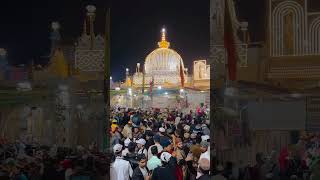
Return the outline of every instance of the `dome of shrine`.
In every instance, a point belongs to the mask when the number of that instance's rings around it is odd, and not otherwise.
[[[162,41],[158,43],[159,46],[160,47],[150,53],[146,58],[145,63],[145,73],[148,74],[156,75],[163,74],[179,74],[180,72],[180,63],[184,70],[184,66],[183,61],[181,57],[177,52],[172,49],[169,48],[170,44],[170,43],[166,41],[165,33],[165,29],[163,29],[162,32]]]

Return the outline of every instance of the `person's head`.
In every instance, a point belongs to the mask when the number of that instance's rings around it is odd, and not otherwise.
[[[170,153],[166,152],[162,152],[164,153],[161,153],[160,158],[162,162],[163,165],[169,164],[167,163],[170,161],[171,157],[172,157]]]
[[[155,143],[160,143],[160,136],[158,134],[154,136],[153,139]]]
[[[161,127],[160,126],[159,131],[161,135],[165,135],[165,128]]]
[[[136,144],[134,142],[130,142],[128,146],[128,150],[130,153],[134,153],[135,152]]]
[[[143,139],[138,139],[136,142],[139,149],[143,148],[146,143],[147,142]]]
[[[117,156],[121,156],[121,154],[123,146],[120,144],[116,144],[113,148],[114,154]]]
[[[117,128],[118,132],[122,132],[123,128],[123,126],[118,126],[118,130]]]
[[[152,145],[151,150],[152,155],[156,156],[158,154],[158,150],[157,146],[153,146]]]
[[[176,146],[180,149],[184,148],[183,147],[183,143],[181,139],[180,138],[176,138]]]
[[[126,140],[125,138],[124,145],[126,147],[128,147],[131,141],[128,137]]]
[[[186,142],[190,140],[190,134],[188,133],[184,133],[184,142]]]
[[[209,174],[210,172],[210,160],[206,158],[201,158],[199,161],[199,168],[198,168],[201,173],[204,174]]]
[[[173,149],[172,142],[170,140],[166,139],[165,139],[161,141],[160,144],[163,148],[164,150],[168,152],[172,150]]]
[[[139,127],[134,127],[134,133],[138,133],[139,131]]]
[[[153,135],[152,131],[149,130],[145,132],[146,138],[146,140],[148,140],[152,138],[153,136]]]
[[[140,154],[138,155],[139,167],[143,168],[146,167],[147,158],[146,158],[144,154]]]
[[[207,141],[202,141],[200,145],[201,145],[201,149],[202,153],[206,152],[208,150],[209,144]]]

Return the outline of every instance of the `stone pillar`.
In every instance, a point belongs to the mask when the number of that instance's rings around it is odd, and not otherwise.
[[[56,120],[57,124],[56,128],[56,141],[59,147],[60,146],[66,146],[66,147],[70,146],[70,132],[69,134],[70,128],[70,120],[71,122],[70,115],[70,98],[69,94],[68,87],[64,85],[60,85],[58,89],[58,90],[56,98]]]

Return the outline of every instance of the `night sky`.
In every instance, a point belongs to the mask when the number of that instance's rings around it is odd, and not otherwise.
[[[209,0],[163,0],[159,1],[151,0],[115,0],[110,4],[108,0],[51,0],[46,2],[42,0],[21,1],[15,0],[5,2],[1,2],[0,11],[0,47],[4,47],[8,50],[10,63],[15,64],[26,63],[32,59],[39,64],[46,60],[40,56],[46,56],[50,50],[49,37],[50,23],[53,21],[59,21],[62,27],[61,32],[64,41],[71,43],[81,34],[83,19],[85,15],[85,6],[89,4],[97,5],[96,30],[97,33],[104,33],[106,8],[110,6],[112,10],[111,15],[111,71],[113,78],[118,80],[123,78],[126,66],[133,71],[137,62],[143,63],[147,54],[157,47],[157,43],[160,38],[160,30],[164,25],[167,29],[167,36],[172,48],[176,50],[183,58],[186,66],[191,67],[194,59],[207,59],[209,54]],[[261,0],[236,0],[237,6],[237,10],[242,20],[249,20],[249,30],[252,35],[251,40],[256,41],[263,40],[265,7]],[[311,6],[313,8],[320,4],[315,1]]]

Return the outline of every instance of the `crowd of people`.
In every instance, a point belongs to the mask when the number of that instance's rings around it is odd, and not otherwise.
[[[210,179],[210,137],[209,120],[207,108],[203,107],[196,110],[185,113],[175,110],[169,110],[161,111],[157,109],[142,110],[138,109],[132,109],[116,108],[112,111],[111,140],[111,144],[114,155],[110,171],[111,180],[148,180],[160,180],[164,179],[169,180],[191,180],[196,179],[205,180]]]
[[[194,111],[183,113],[178,110],[168,110],[162,111],[155,109],[142,110],[140,109],[133,109],[117,108],[112,111],[111,140],[112,151],[114,155],[110,170],[111,180],[149,180],[167,179],[178,180],[202,180],[206,179],[223,180],[320,180],[320,134],[310,134],[302,136],[297,144],[289,145],[279,152],[273,151],[268,154],[256,153],[256,161],[253,165],[243,164],[236,162],[219,162],[216,156],[215,143],[210,139],[210,135],[208,111],[204,108],[199,108]]]
[[[0,179],[3,180],[106,180],[108,176],[108,162],[110,162],[110,158],[105,154],[97,152],[95,149],[86,149],[79,145],[76,149],[64,148],[41,146],[37,144],[29,144],[21,142],[10,143],[6,142],[2,142],[0,145],[0,158],[1,162],[0,167]]]
[[[10,143],[0,139],[0,179],[21,180],[105,180],[109,179],[114,180],[204,180],[212,179],[217,180],[320,180],[320,133],[312,133],[301,135],[298,143],[286,146],[279,152],[274,150],[268,154],[256,153],[256,163],[249,165],[237,162],[220,162],[216,155],[215,144],[210,137],[209,117],[209,110],[204,106],[193,111],[183,112],[178,110],[140,109],[116,108],[111,110],[110,148],[111,154],[100,152],[94,142],[90,147],[86,148],[79,146],[73,149],[54,146],[50,147],[37,144],[30,144],[20,141]]]

